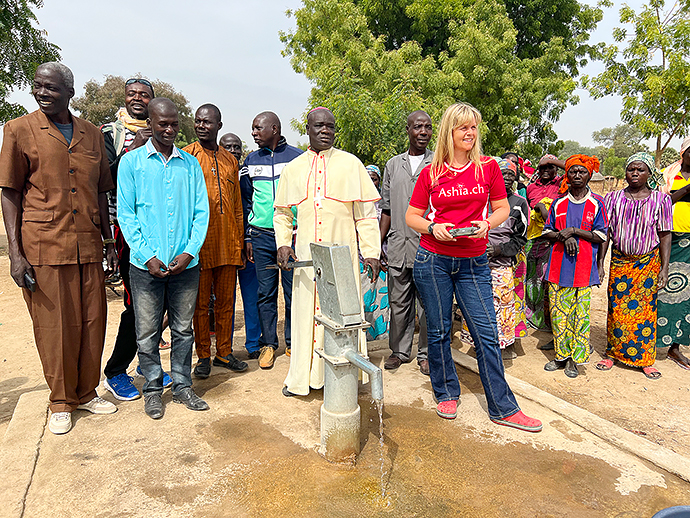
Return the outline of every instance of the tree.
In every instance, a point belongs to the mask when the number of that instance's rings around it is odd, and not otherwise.
[[[520,58],[535,58],[544,54],[543,44],[557,37],[562,39],[563,45],[571,51],[560,57],[559,63],[568,67],[573,75],[578,75],[579,58],[596,50],[586,44],[589,35],[603,15],[600,10],[574,0],[502,0],[507,13],[517,31],[515,53]],[[422,48],[423,55],[431,55],[438,58],[442,52],[449,51],[448,41],[452,34],[450,23],[462,18],[462,12],[473,4],[475,0],[391,0],[384,2],[380,0],[354,0],[367,18],[369,27],[375,36],[384,36],[387,50],[399,49],[406,41],[416,41]]]
[[[652,0],[637,13],[626,5],[620,11],[620,23],[633,27],[630,37],[626,28],[616,28],[613,33],[615,43],[606,47],[603,53],[605,71],[593,78],[585,77],[582,82],[594,98],[617,94],[623,97],[622,120],[638,129],[644,138],[656,138],[655,158],[658,166],[665,150],[674,136],[683,134],[690,126],[690,60],[690,0],[679,0],[669,9],[665,10],[665,0]],[[624,49],[620,50],[618,45],[627,43]]]
[[[668,145],[664,151],[661,158],[659,166],[661,168],[665,168],[675,162],[679,159],[679,151],[675,149]]]
[[[516,44],[516,55],[521,58],[534,58],[543,55],[544,45],[554,38],[562,39],[563,45],[569,52],[560,57],[560,61],[574,76],[578,76],[578,66],[585,63],[580,60],[586,55],[598,56],[598,46],[587,45],[590,33],[602,18],[602,10],[580,3],[576,0],[504,0],[508,14],[517,31]],[[602,5],[610,5],[609,2],[601,2]]]
[[[80,116],[98,126],[115,120],[115,116],[118,109],[124,106],[125,96],[124,88],[126,79],[120,76],[106,75],[102,84],[93,79],[84,84],[84,95],[72,99],[72,107],[80,112]],[[168,83],[158,80],[151,80],[155,94],[159,97],[167,97],[175,103],[178,109],[180,120],[180,131],[175,143],[179,148],[197,140],[194,130],[193,112],[188,100],[182,93],[178,92]],[[140,74],[136,74],[131,77],[146,78]]]
[[[604,146],[613,150],[615,156],[627,159],[632,154],[643,151],[649,151],[647,145],[642,142],[643,138],[641,131],[634,126],[627,124],[620,124],[612,128],[604,128],[599,131],[592,132],[592,139],[596,142]]]
[[[39,23],[33,10],[43,6],[42,0],[4,0],[0,6],[0,124],[27,113],[26,109],[18,104],[8,102],[7,98],[14,89],[22,88],[31,84],[37,67],[42,63],[50,61],[56,61],[60,60],[59,47],[47,41],[47,31],[37,29],[34,25]]]
[[[338,126],[337,145],[367,161],[380,164],[406,148],[404,129],[406,115],[417,109],[425,109],[437,122],[446,106],[457,101],[466,101],[479,108],[485,121],[485,151],[494,154],[519,146],[524,153],[538,155],[557,139],[552,126],[567,105],[578,100],[574,92],[577,83],[563,66],[575,53],[559,36],[540,44],[542,55],[523,59],[516,55],[516,30],[500,0],[395,0],[389,3],[378,0],[304,0],[302,9],[287,12],[296,19],[296,31],[280,34],[285,46],[283,54],[290,57],[293,68],[313,83],[309,105],[326,105],[334,112]],[[303,129],[304,120],[295,122],[296,129]]]
[[[565,160],[569,157],[576,154],[583,154],[591,156],[596,154],[594,148],[581,145],[579,142],[571,140],[567,140],[563,142],[563,147],[557,156],[562,160]]]

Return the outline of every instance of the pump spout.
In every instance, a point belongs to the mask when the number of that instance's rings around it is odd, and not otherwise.
[[[383,388],[382,373],[381,369],[373,364],[356,351],[352,350],[348,350],[344,352],[344,357],[352,364],[367,373],[370,377],[372,398],[376,401],[383,401]]]

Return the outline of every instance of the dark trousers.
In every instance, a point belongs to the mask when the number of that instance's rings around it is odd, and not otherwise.
[[[131,275],[137,334],[138,354],[141,370],[146,380],[143,387],[144,394],[162,393],[164,373],[161,366],[159,346],[161,335],[161,323],[167,306],[171,336],[171,375],[173,382],[172,393],[177,394],[184,388],[192,386],[191,371],[191,361],[194,342],[192,322],[199,285],[199,266],[197,265],[178,274],[160,278],[152,276],[148,271],[134,267],[130,270]]]
[[[132,304],[130,277],[130,250],[119,227],[115,225],[114,230],[119,261],[119,267],[124,289],[123,300],[125,308],[121,315],[118,333],[113,350],[104,370],[105,377],[111,378],[126,372],[137,353],[137,346],[134,310]]]
[[[388,275],[388,290],[390,310],[390,321],[389,342],[392,354],[398,357],[404,362],[408,362],[411,358],[416,315],[419,314],[420,328],[418,343],[417,361],[427,360],[427,329],[426,318],[413,277],[413,268],[389,266]]]
[[[258,300],[258,282],[254,263],[247,261],[245,268],[237,271],[238,278],[243,302],[244,319],[246,335],[245,342],[245,347],[248,352],[260,351],[261,328],[258,311],[257,298]],[[232,324],[234,333],[234,324],[235,312],[233,312]]]
[[[278,344],[277,328],[278,314],[278,292],[279,274],[283,289],[285,305],[285,337],[286,347],[291,345],[291,310],[292,288],[292,272],[266,268],[270,265],[275,265],[277,261],[277,253],[274,230],[270,229],[261,229],[249,226],[249,234],[251,239],[258,283],[258,308],[262,334],[260,338],[260,346],[269,346],[277,350]]]

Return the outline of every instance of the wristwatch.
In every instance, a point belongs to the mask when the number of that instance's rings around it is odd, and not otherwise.
[[[433,222],[429,224],[428,229],[429,234],[433,235],[433,229],[436,224],[436,222]]]

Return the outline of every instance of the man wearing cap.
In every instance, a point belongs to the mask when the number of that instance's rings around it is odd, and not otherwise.
[[[286,269],[289,260],[311,260],[310,243],[337,243],[349,246],[354,278],[359,279],[358,245],[364,259],[365,268],[370,268],[372,279],[377,279],[380,268],[380,237],[376,210],[374,202],[381,198],[363,164],[354,156],[333,147],[335,136],[335,118],[327,108],[316,108],[308,114],[306,128],[310,143],[308,151],[284,167],[276,195],[273,221],[278,249],[277,260],[280,267]],[[307,395],[311,388],[318,389],[324,385],[324,361],[313,351],[323,346],[324,334],[323,326],[315,326],[314,315],[319,313],[313,267],[297,268],[293,274],[292,342],[293,346],[289,370],[283,390],[284,396]],[[292,208],[297,208],[295,251],[291,247],[294,225]],[[363,333],[359,331],[359,349],[366,354],[366,341]]]
[[[69,101],[74,95],[74,78],[69,68],[55,61],[38,66],[35,74],[32,93],[40,109],[5,124],[0,164],[0,182],[4,220],[8,239],[11,276],[22,289],[33,322],[35,341],[50,394],[50,416],[48,429],[55,434],[65,434],[72,428],[72,411],[81,409],[100,415],[116,412],[115,405],[98,397],[96,390],[100,377],[100,364],[104,343],[107,311],[102,260],[105,241],[108,267],[116,268],[117,260],[108,219],[107,191],[113,188],[102,136],[97,127],[69,113]]]

